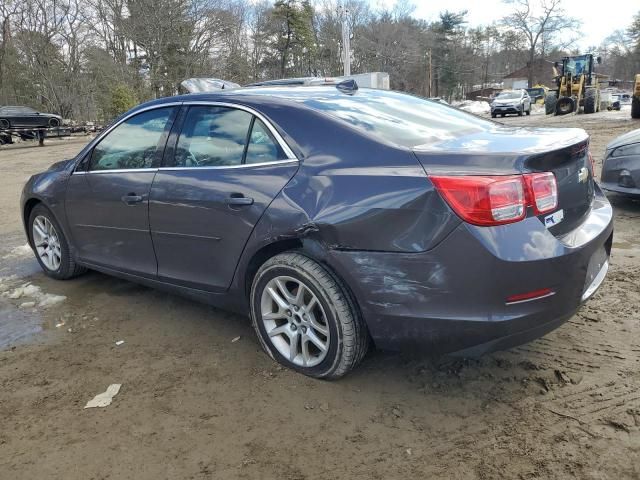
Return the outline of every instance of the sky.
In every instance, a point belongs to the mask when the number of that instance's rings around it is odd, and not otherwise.
[[[562,6],[569,14],[582,22],[582,36],[575,45],[582,50],[592,46],[599,46],[605,38],[618,29],[624,29],[630,25],[633,16],[640,11],[640,0],[615,0],[608,9],[605,3],[592,0],[562,0]],[[500,0],[449,0],[443,1],[411,0],[416,7],[413,16],[427,20],[437,20],[439,12],[445,10],[454,11],[468,10],[468,25],[473,27],[483,25],[488,25],[509,13],[511,7]],[[374,0],[370,2],[373,6],[381,4],[391,8],[397,0]],[[569,38],[576,35],[576,32],[566,32]]]

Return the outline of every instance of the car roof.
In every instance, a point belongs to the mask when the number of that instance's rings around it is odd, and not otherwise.
[[[21,109],[36,110],[31,107],[25,106],[0,106],[0,110],[12,110]]]
[[[244,87],[236,89],[227,89],[208,92],[194,93],[162,98],[150,101],[140,105],[136,109],[140,108],[177,102],[192,102],[196,101],[211,102],[226,102],[257,106],[264,103],[267,97],[270,104],[279,104],[293,106],[300,106],[303,101],[316,98],[320,99],[339,99],[348,96],[367,96],[377,89],[360,88],[356,91],[346,93],[340,90],[334,85],[306,86],[301,85],[293,86],[289,85],[283,86],[267,86]]]

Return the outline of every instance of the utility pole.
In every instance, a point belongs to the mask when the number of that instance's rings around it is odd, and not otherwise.
[[[428,60],[427,79],[427,98],[433,97],[432,96],[432,51],[430,48],[427,53]]]
[[[351,57],[350,44],[351,34],[349,24],[349,10],[342,6],[340,6],[339,9],[341,18],[342,32],[342,45],[343,75],[347,76],[351,75]]]

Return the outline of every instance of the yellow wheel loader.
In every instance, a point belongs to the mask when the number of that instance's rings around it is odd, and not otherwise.
[[[548,91],[545,100],[545,114],[563,115],[578,111],[583,108],[584,113],[590,114],[600,110],[600,88],[594,71],[595,63],[601,63],[601,57],[596,58],[591,54],[564,57],[562,62],[554,62],[554,71],[556,88]]]

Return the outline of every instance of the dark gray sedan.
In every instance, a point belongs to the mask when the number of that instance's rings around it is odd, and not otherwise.
[[[62,122],[62,118],[58,115],[39,112],[32,108],[21,106],[5,106],[0,108],[0,130],[6,129],[23,128],[52,128],[59,127]]]
[[[359,89],[353,84],[310,87],[259,87],[167,98],[144,104],[123,115],[76,156],[32,177],[24,188],[21,205],[28,239],[46,275],[62,280],[75,276],[90,268],[250,315],[261,344],[272,359],[315,378],[338,378],[362,360],[371,339],[377,347],[473,355],[526,342],[562,325],[597,290],[606,275],[612,239],[612,209],[594,179],[585,131],[577,129],[511,129],[429,100],[389,91]]]
[[[640,197],[640,129],[627,133],[617,138],[607,145],[601,175],[601,182],[602,186],[605,190],[629,196]]]

